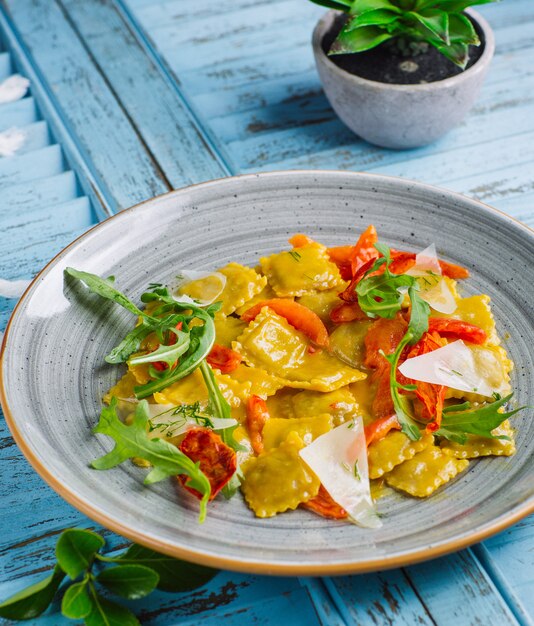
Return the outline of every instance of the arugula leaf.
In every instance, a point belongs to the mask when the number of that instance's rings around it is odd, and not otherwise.
[[[479,407],[471,408],[472,405],[468,402],[461,405],[454,405],[444,409],[441,427],[435,434],[446,438],[463,445],[467,440],[467,435],[473,435],[490,438],[510,439],[503,435],[493,435],[492,431],[499,426],[507,419],[527,407],[521,407],[505,412],[498,412],[512,399],[513,393],[508,395],[493,402]]]
[[[158,362],[165,362],[170,368],[175,364],[179,357],[183,355],[190,348],[190,334],[171,328],[170,331],[176,335],[176,343],[172,345],[160,345],[156,350],[144,355],[132,358],[129,362],[130,365],[137,365]]]
[[[91,531],[82,529],[68,529],[61,534],[56,545],[56,557],[59,565],[66,574],[72,579],[76,578],[89,567],[99,549],[103,547],[105,543],[104,539],[99,535]]]
[[[137,352],[140,348],[141,343],[147,336],[153,332],[153,326],[145,323],[135,327],[135,328],[125,336],[125,337],[105,358],[105,362],[112,364],[119,364],[127,361],[131,354]]]
[[[116,445],[111,452],[92,462],[93,468],[101,470],[113,468],[128,459],[135,457],[141,458],[149,462],[153,467],[144,480],[144,484],[151,484],[172,476],[184,473],[190,477],[186,484],[201,493],[203,497],[200,503],[199,522],[205,521],[207,503],[211,492],[211,487],[207,478],[195,463],[175,446],[159,438],[150,439],[147,434],[147,428],[149,420],[148,405],[146,401],[140,402],[137,407],[131,425],[124,424],[119,418],[116,411],[117,399],[113,397],[110,406],[102,409],[98,425],[92,431],[113,437]]]
[[[48,577],[43,580],[33,584],[12,596],[0,604],[0,616],[8,619],[23,620],[34,618],[40,615],[48,608],[65,576],[65,574],[57,564],[53,571]]]
[[[77,270],[68,266],[65,270],[67,274],[83,282],[92,292],[112,301],[118,304],[134,314],[143,317],[147,315],[142,311],[123,294],[113,287],[110,281],[88,272]]]
[[[133,600],[142,598],[149,594],[156,588],[159,581],[159,576],[152,568],[137,564],[123,564],[112,568],[106,569],[99,573],[96,578],[97,582],[103,585],[111,592],[124,598]]]

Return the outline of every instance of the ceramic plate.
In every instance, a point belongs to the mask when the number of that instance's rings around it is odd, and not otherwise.
[[[132,315],[78,287],[64,285],[63,268],[71,266],[105,276],[116,275],[118,287],[136,300],[150,282],[166,282],[180,269],[213,269],[233,260],[254,265],[259,257],[285,247],[289,235],[302,231],[328,245],[348,244],[371,222],[377,227],[381,240],[396,248],[419,250],[434,241],[442,258],[468,267],[473,275],[464,288],[467,293],[484,292],[491,296],[500,335],[517,366],[512,381],[520,404],[533,404],[534,332],[531,317],[534,306],[534,291],[530,288],[534,255],[534,235],[527,227],[477,202],[447,191],[400,179],[352,173],[307,171],[263,174],[224,179],[188,188],[143,203],[100,224],[62,251],[36,278],[16,308],[4,339],[2,365],[2,404],[13,435],[31,464],[54,489],[88,516],[124,536],[171,555],[229,569],[276,574],[318,574],[358,572],[402,565],[456,550],[500,530],[534,510],[534,485],[531,474],[534,451],[534,420],[527,410],[515,419],[518,453],[513,457],[473,461],[460,478],[426,501],[394,495],[378,502],[385,526],[376,532],[328,520],[300,510],[264,520],[255,518],[239,495],[229,501],[219,498],[210,505],[206,523],[198,525],[198,503],[190,494],[177,493],[170,479],[149,488],[141,484],[146,471],[129,463],[104,473],[89,469],[89,462],[110,449],[110,439],[90,434],[101,407],[101,397],[121,375],[121,369],[104,364],[103,358],[132,325]]]

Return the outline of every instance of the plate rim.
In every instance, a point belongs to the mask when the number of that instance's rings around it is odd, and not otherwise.
[[[368,559],[360,562],[325,563],[273,563],[256,560],[219,556],[175,545],[144,532],[136,530],[92,507],[90,503],[65,486],[35,456],[18,429],[16,419],[9,406],[4,381],[4,357],[9,339],[11,326],[34,286],[59,260],[66,253],[98,229],[105,228],[107,223],[133,211],[141,210],[144,205],[173,196],[185,195],[192,190],[233,183],[237,180],[249,180],[269,178],[290,177],[297,175],[366,178],[397,182],[433,192],[440,192],[464,202],[466,201],[519,227],[534,238],[534,229],[506,213],[479,200],[452,190],[402,177],[345,170],[291,169],[229,176],[190,185],[158,195],[131,206],[99,222],[80,235],[56,254],[36,275],[15,305],[5,329],[0,351],[0,402],[9,430],[21,452],[39,476],[66,501],[92,520],[130,540],[173,557],[216,568],[247,573],[270,575],[319,576],[356,574],[400,567],[425,561],[452,553],[484,540],[514,524],[534,512],[534,497],[495,518],[476,531],[441,542],[434,546],[421,548],[395,556]]]

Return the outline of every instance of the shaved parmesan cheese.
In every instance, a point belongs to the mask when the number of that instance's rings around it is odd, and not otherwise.
[[[416,255],[416,260],[415,265],[406,273],[418,278],[420,289],[419,294],[435,311],[446,314],[451,314],[456,310],[457,306],[456,300],[447,282],[443,277],[436,251],[435,244],[432,244]]]
[[[441,385],[462,391],[476,393],[490,398],[496,390],[491,388],[477,369],[472,350],[459,340],[431,352],[406,360],[398,369],[407,378],[428,383]]]
[[[351,521],[363,527],[378,528],[383,526],[376,513],[370,493],[366,443],[362,418],[358,417],[353,421],[347,422],[320,436],[308,446],[302,449],[299,453],[303,460],[317,476],[334,501],[346,510]]]
[[[226,285],[227,280],[226,276],[218,272],[182,271],[168,287],[170,293],[176,301],[204,306],[209,305],[216,301],[223,291]]]

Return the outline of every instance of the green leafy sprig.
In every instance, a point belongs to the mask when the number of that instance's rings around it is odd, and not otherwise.
[[[11,620],[25,620],[38,617],[50,606],[65,578],[70,582],[62,588],[61,612],[65,617],[77,620],[84,620],[85,626],[109,626],[113,624],[124,626],[138,626],[139,622],[135,615],[127,608],[110,600],[101,593],[101,588],[114,595],[131,600],[143,598],[157,588],[164,591],[179,592],[189,591],[205,584],[215,576],[217,570],[167,557],[147,548],[134,544],[121,554],[111,557],[99,553],[106,543],[100,535],[86,529],[69,529],[62,532],[57,542],[55,552],[57,561],[50,575],[43,580],[26,588],[0,604],[0,616]],[[103,568],[107,563],[114,566]]]
[[[387,41],[402,42],[407,49],[413,51],[421,47],[421,43],[432,46],[462,69],[466,67],[469,59],[469,45],[480,46],[480,41],[472,22],[463,11],[470,6],[489,3],[497,0],[311,0],[317,4],[348,13],[348,18],[329,51],[330,55],[362,52],[373,48]]]
[[[110,406],[102,409],[98,425],[94,428],[93,432],[110,436],[115,442],[115,447],[107,454],[92,462],[92,467],[99,470],[105,470],[110,469],[131,458],[141,458],[147,461],[153,466],[143,482],[148,485],[179,474],[186,474],[189,478],[186,485],[202,494],[199,517],[200,523],[205,520],[207,505],[211,491],[210,482],[197,464],[175,446],[160,438],[150,438],[147,433],[150,418],[147,401],[141,401],[137,406],[131,424],[127,425],[119,419],[116,409],[118,404],[116,398],[112,398]]]
[[[390,365],[390,389],[394,407],[402,430],[411,440],[418,440],[421,436],[420,428],[412,409],[412,403],[406,396],[401,394],[401,390],[413,390],[414,386],[403,386],[398,383],[396,376],[399,360],[405,347],[416,343],[428,329],[428,321],[430,313],[430,307],[418,294],[419,286],[415,277],[405,274],[397,275],[390,272],[391,252],[388,246],[378,243],[374,245],[381,255],[366,273],[363,278],[356,286],[359,307],[370,317],[394,318],[401,309],[407,293],[410,300],[411,310],[407,331],[399,343],[394,353],[389,355],[383,354]],[[372,275],[385,264],[384,273],[374,276]]]

